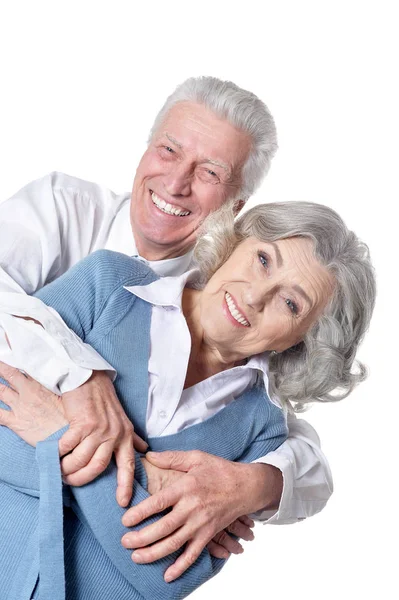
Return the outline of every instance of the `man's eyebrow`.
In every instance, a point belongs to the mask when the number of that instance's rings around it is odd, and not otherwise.
[[[205,160],[201,162],[208,163],[209,163],[213,165],[218,166],[222,168],[228,173],[230,173],[230,168],[225,164],[215,160],[207,158],[208,159],[203,159]]]
[[[167,133],[165,133],[165,135],[168,139],[170,141],[174,144],[180,149],[182,149],[182,144],[180,143],[175,139]]]
[[[293,289],[295,290],[309,303],[310,307],[313,307],[313,303],[309,296],[307,294],[303,289],[301,286],[295,284],[294,286],[293,284]]]
[[[231,170],[228,165],[216,160],[208,158],[206,158],[200,162],[204,163],[208,163],[220,167],[230,174]],[[166,132],[165,133],[165,137],[174,144],[180,149],[184,148],[183,147],[181,143],[176,140],[176,139]]]

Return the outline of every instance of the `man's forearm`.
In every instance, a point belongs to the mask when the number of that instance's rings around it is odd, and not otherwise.
[[[279,505],[274,507],[269,504],[269,495],[265,495],[265,504],[253,518],[272,524],[287,524],[297,522],[320,512],[325,506],[333,491],[333,485],[331,473],[328,463],[320,447],[320,441],[314,429],[306,420],[290,417],[288,422],[289,426],[289,437],[278,449],[257,460],[265,466],[268,465],[281,473],[283,483],[281,497]]]

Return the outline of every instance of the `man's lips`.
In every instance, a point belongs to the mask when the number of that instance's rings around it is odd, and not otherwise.
[[[250,323],[246,317],[241,311],[236,303],[234,298],[227,292],[225,292],[225,299],[230,315],[240,324],[246,327],[250,327]]]
[[[181,217],[188,216],[191,212],[177,205],[172,204],[167,202],[155,193],[154,191],[150,190],[151,198],[154,205],[163,212],[169,215],[177,216]]]

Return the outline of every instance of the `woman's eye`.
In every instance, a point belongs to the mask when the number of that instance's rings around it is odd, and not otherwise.
[[[269,262],[267,256],[262,253],[258,253],[259,260],[263,267],[268,268],[269,266]]]
[[[294,315],[297,315],[299,311],[298,306],[295,302],[290,299],[286,299],[285,302],[291,311]]]

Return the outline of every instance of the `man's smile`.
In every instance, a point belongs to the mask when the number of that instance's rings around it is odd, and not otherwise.
[[[153,204],[163,212],[170,215],[182,217],[189,215],[191,212],[177,205],[172,204],[166,201],[157,195],[154,191],[150,190],[151,197]]]

